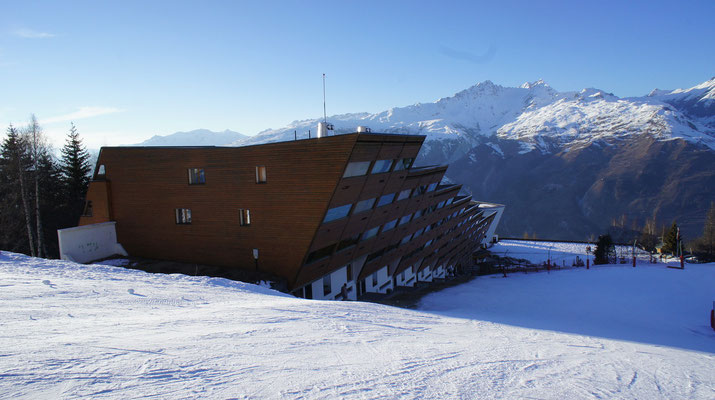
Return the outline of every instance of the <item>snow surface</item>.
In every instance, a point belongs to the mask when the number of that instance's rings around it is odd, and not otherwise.
[[[595,248],[595,244],[584,243],[564,242],[532,241],[528,240],[501,240],[490,248],[490,252],[503,257],[509,257],[517,259],[524,259],[534,264],[540,264],[545,263],[550,260],[553,265],[561,265],[572,266],[577,259],[577,257],[585,263],[587,256],[593,262],[593,253],[588,254],[586,249],[590,246],[593,251]],[[622,256],[627,258],[629,263],[632,259],[632,246],[628,246],[616,245],[616,252],[619,257]],[[650,254],[637,248],[635,250],[637,259],[647,261]]]
[[[0,398],[91,398],[95,399],[158,398],[299,398],[322,399],[349,398],[527,398],[554,399],[635,398],[642,399],[715,398],[715,333],[707,326],[715,278],[715,264],[688,265],[685,270],[672,270],[659,265],[615,266],[512,275],[507,278],[489,276],[425,297],[420,310],[407,310],[369,303],[301,300],[258,286],[216,278],[153,274],[106,265],[84,265],[2,252],[0,259],[0,302],[4,307],[0,323]]]

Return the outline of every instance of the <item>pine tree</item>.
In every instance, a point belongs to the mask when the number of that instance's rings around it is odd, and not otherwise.
[[[662,253],[670,253],[674,255],[677,251],[678,245],[678,227],[676,221],[674,221],[670,229],[663,238],[663,246],[661,250]]]
[[[70,131],[67,137],[66,142],[61,151],[62,155],[60,166],[61,178],[68,216],[68,220],[64,225],[71,226],[76,224],[78,219],[82,212],[83,208],[84,200],[89,183],[89,174],[91,170],[90,160],[90,156],[85,147],[84,147],[74,124],[72,122]]]
[[[609,234],[599,236],[596,245],[594,252],[595,259],[593,264],[608,264],[611,259],[615,259],[615,248],[612,239]]]
[[[26,175],[30,162],[28,144],[12,125],[8,129],[8,136],[3,143],[0,161],[1,176],[0,185],[2,196],[2,210],[0,214],[3,230],[2,240],[7,247],[16,251],[28,252],[35,256],[34,233],[32,227],[32,215],[30,209],[30,196],[26,182]],[[27,247],[18,242],[23,235],[27,235]],[[24,232],[22,232],[22,219],[24,219]]]

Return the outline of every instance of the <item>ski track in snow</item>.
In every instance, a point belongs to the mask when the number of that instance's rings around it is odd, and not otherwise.
[[[425,297],[418,312],[359,302],[313,301],[293,298],[262,287],[214,278],[151,274],[109,266],[88,266],[3,252],[0,256],[0,302],[4,308],[0,323],[0,398],[85,398],[108,399],[147,398],[286,398],[290,399],[455,398],[605,399],[618,398],[660,399],[715,398],[715,334],[706,324],[711,303],[700,304],[702,299],[711,299],[715,265],[688,266],[685,271],[670,270],[661,265],[636,267],[611,266],[589,271],[575,270],[501,277],[489,276]],[[602,297],[574,319],[571,304],[602,289]],[[664,309],[659,298],[684,294],[686,298],[671,298],[672,307]],[[579,334],[602,326],[601,335]],[[662,296],[653,293],[652,284],[662,285]],[[624,297],[622,287],[630,287],[634,294]],[[619,282],[614,290],[605,290],[614,280]],[[636,334],[639,340],[623,339]],[[626,315],[631,321],[618,321]]]

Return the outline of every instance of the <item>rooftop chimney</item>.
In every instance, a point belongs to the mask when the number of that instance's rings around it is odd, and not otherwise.
[[[363,126],[358,126],[357,128],[357,132],[360,133],[371,133],[371,129],[369,127]]]

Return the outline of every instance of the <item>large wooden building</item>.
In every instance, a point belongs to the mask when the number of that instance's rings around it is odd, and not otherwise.
[[[412,167],[425,136],[364,133],[352,133],[318,138],[241,147],[105,147],[101,150],[80,225],[116,221],[116,238],[130,255],[143,257],[265,271],[285,279],[295,295],[311,298],[341,298],[346,286],[349,298],[353,299],[366,292],[389,292],[396,285],[412,286],[417,281],[427,281],[444,276],[451,269],[472,262],[472,252],[490,240],[504,206],[477,202],[459,194],[461,185],[440,184],[447,166]]]

